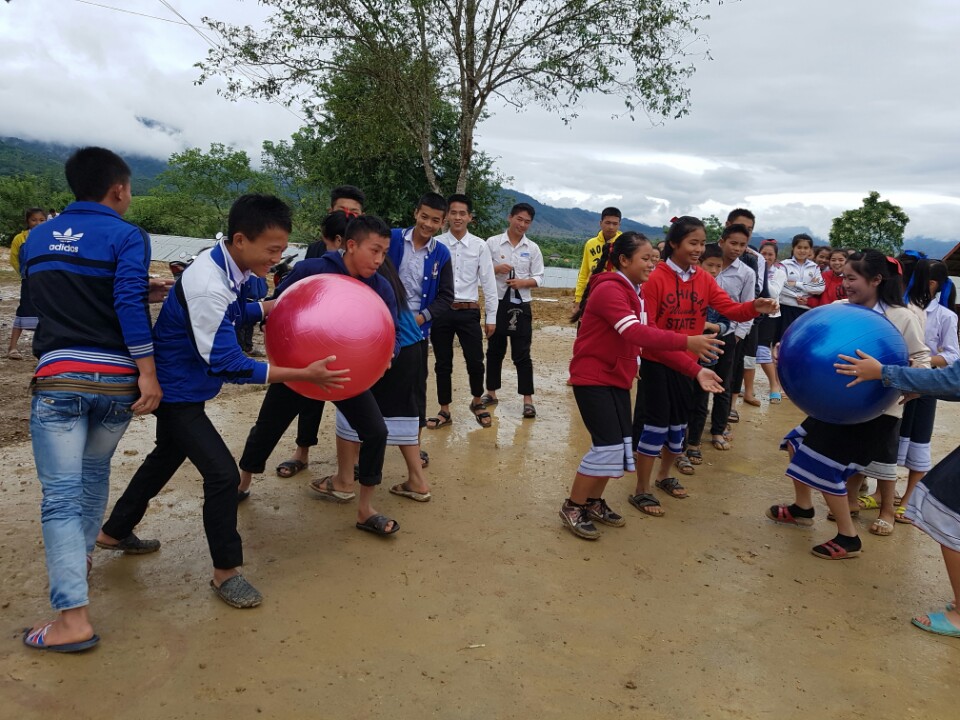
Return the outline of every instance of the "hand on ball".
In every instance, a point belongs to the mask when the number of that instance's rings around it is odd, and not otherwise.
[[[882,364],[871,356],[858,349],[856,354],[860,357],[854,357],[841,354],[837,357],[846,362],[840,363],[835,363],[834,366],[838,374],[854,376],[854,380],[846,386],[851,387],[865,381],[882,379]]]
[[[307,366],[304,370],[305,375],[304,379],[317,385],[326,390],[334,390],[341,389],[345,383],[350,381],[349,374],[349,369],[332,370],[327,368],[328,364],[336,360],[336,356],[331,355],[323,359],[314,362]]]

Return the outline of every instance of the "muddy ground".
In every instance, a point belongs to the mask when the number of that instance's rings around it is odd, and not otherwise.
[[[877,718],[955,718],[960,641],[925,634],[909,626],[910,615],[939,608],[950,595],[937,544],[906,525],[886,539],[866,534],[875,511],[859,518],[865,553],[846,563],[812,558],[809,547],[835,534],[821,503],[813,529],[781,528],[764,519],[763,508],[790,496],[777,441],[801,416],[792,405],[743,407],[731,454],[705,449],[706,464],[687,482],[690,500],[664,499],[666,518],[644,518],[626,504],[629,479],[611,482],[607,499],[629,519],[624,529],[606,528],[598,543],[579,541],[562,528],[555,514],[589,440],[564,381],[574,332],[560,318],[570,310],[568,297],[534,307],[541,321],[534,343],[539,418],[522,422],[520,399],[507,392],[516,377],[508,369],[492,429],[482,429],[468,416],[463,368],[455,370],[458,393],[454,426],[424,434],[434,501],[420,505],[381,492],[377,507],[401,521],[402,531],[387,541],[354,530],[354,506],[330,506],[312,497],[307,480],[332,471],[333,421],[326,416],[310,468],[293,479],[259,476],[239,518],[246,551],[246,574],[266,596],[261,608],[239,612],[218,601],[207,586],[211,571],[200,519],[200,483],[195,469],[186,465],[154,502],[138,533],[164,542],[156,555],[132,558],[97,550],[91,581],[92,616],[103,643],[85,656],[55,656],[29,651],[20,644],[20,629],[49,615],[38,507],[40,493],[26,436],[28,363],[3,360],[0,498],[0,718],[400,718]],[[207,407],[231,447],[238,455],[263,393],[257,388],[231,388]],[[152,444],[153,419],[135,419],[115,455],[111,497],[116,498]],[[941,404],[933,452],[938,458],[953,448],[960,425],[958,408]],[[384,483],[402,480],[399,452],[389,450]],[[8,279],[1,305],[4,343],[14,305]],[[291,432],[270,463],[285,459],[294,439]]]

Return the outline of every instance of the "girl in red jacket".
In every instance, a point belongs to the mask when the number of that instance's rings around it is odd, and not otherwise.
[[[605,248],[583,299],[581,322],[570,365],[570,376],[576,402],[593,443],[579,466],[569,497],[560,508],[560,519],[573,534],[586,539],[597,539],[599,533],[593,521],[617,527],[625,525],[624,518],[610,509],[602,495],[609,479],[622,477],[625,470],[634,471],[629,391],[637,372],[637,355],[641,347],[661,350],[663,359],[685,375],[696,378],[706,391],[721,392],[720,379],[712,370],[699,366],[693,356],[713,359],[720,342],[711,335],[685,336],[646,325],[646,314],[638,294],[639,284],[645,282],[656,265],[655,251],[648,239],[639,233],[626,232]],[[617,272],[603,272],[608,262]]]
[[[667,234],[663,258],[643,287],[643,300],[652,325],[687,336],[698,335],[703,332],[707,308],[711,307],[730,320],[747,321],[762,313],[776,312],[778,305],[775,299],[759,298],[751,302],[735,303],[708,273],[696,267],[707,240],[704,225],[698,218],[686,216],[674,220]],[[655,458],[662,456],[656,486],[674,498],[687,498],[687,492],[676,478],[670,475],[676,457],[683,452],[685,434],[692,401],[692,386],[689,379],[670,366],[663,352],[646,346],[642,353],[641,379],[637,397],[637,416],[633,425],[639,435],[636,494],[629,499],[632,505],[645,514],[660,516],[664,513],[650,493],[649,484]]]

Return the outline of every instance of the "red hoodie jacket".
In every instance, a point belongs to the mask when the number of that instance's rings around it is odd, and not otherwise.
[[[822,277],[824,284],[824,290],[822,294],[808,297],[808,307],[817,307],[830,304],[839,300],[846,299],[846,293],[843,287],[842,277],[837,276],[832,270],[828,270],[822,273]]]
[[[620,272],[595,274],[588,285],[589,299],[584,310],[570,365],[570,377],[573,385],[605,386],[629,389],[637,374],[637,356],[641,348],[660,350],[664,362],[680,372],[694,377],[702,369],[686,350],[686,336],[644,325],[641,302],[634,285]]]
[[[704,270],[697,268],[691,278],[684,282],[665,261],[658,264],[647,281],[643,284],[642,293],[650,324],[686,336],[702,334],[708,307],[712,308],[728,319],[740,322],[750,320],[758,316],[752,302],[734,303],[727,293],[718,286],[714,278]],[[648,346],[641,354],[643,358],[670,365],[671,360],[658,350]],[[692,358],[697,357],[692,353],[687,353]],[[727,353],[733,349],[728,347]]]

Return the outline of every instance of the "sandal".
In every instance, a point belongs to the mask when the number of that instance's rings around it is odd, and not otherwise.
[[[729,441],[724,437],[720,439],[714,438],[711,440],[711,444],[716,450],[721,451],[728,451],[731,449],[731,445]]]
[[[652,517],[663,517],[665,512],[651,512],[649,509],[655,507],[660,508],[661,504],[657,498],[650,493],[641,493],[628,496],[628,502],[634,507],[641,512]]]
[[[905,517],[906,506],[898,506],[895,512],[895,522],[905,524],[912,525],[913,521]]]
[[[533,404],[525,403],[523,406],[523,410],[522,417],[525,419],[531,419],[536,418],[537,415],[535,407]]]
[[[926,615],[928,623],[922,623],[922,616],[915,617],[911,619],[911,623],[922,630],[936,634],[951,637],[960,637],[960,628],[955,627],[946,617],[944,613],[931,613]]]
[[[374,514],[362,523],[358,522],[356,524],[357,529],[363,530],[384,537],[395,534],[400,528],[399,523],[392,519],[380,514]],[[384,529],[389,523],[393,523],[392,529],[388,530]]]
[[[262,603],[262,595],[243,576],[238,574],[221,583],[218,588],[212,579],[209,584],[219,598],[232,607],[243,609],[257,607]]]
[[[880,505],[874,497],[870,495],[858,496],[857,503],[861,510],[875,510],[880,508]]]
[[[681,455],[678,455],[675,460],[675,465],[680,473],[688,476],[695,474],[695,470],[691,461],[685,454]]]
[[[339,491],[334,488],[332,475],[328,475],[323,478],[314,480],[309,485],[310,489],[317,493],[320,498],[326,501],[342,504],[352,501],[357,495],[353,492],[349,492]]]
[[[695,466],[703,464],[703,457],[699,446],[695,448],[688,448],[685,453],[691,464]]]
[[[430,460],[427,452],[423,450],[419,450],[419,455],[421,462],[421,467],[426,468],[429,464]]]
[[[436,417],[431,417],[426,419],[426,428],[433,430],[452,424],[451,414],[447,411],[439,410]]]
[[[624,526],[626,522],[622,516],[612,510],[603,498],[588,500],[586,507],[588,518],[609,526],[618,527]]]
[[[894,525],[882,519],[877,519],[869,528],[869,533],[879,536],[888,536],[892,534],[894,529]]]
[[[680,483],[678,479],[674,477],[668,477],[664,479],[655,481],[655,486],[665,492],[672,497],[679,499],[686,499],[688,496],[685,489]]]
[[[498,398],[489,394],[484,394],[481,398],[481,402],[486,406],[496,405],[500,402]]]
[[[861,554],[862,550],[847,550],[833,540],[830,540],[811,549],[813,555],[822,559],[833,560],[851,559]]]
[[[422,493],[407,489],[405,483],[400,483],[390,487],[389,492],[393,494],[413,500],[417,502],[428,502],[432,496],[430,492]]]
[[[806,517],[794,515],[789,505],[780,504],[769,507],[765,512],[766,516],[773,521],[779,524],[807,527],[814,525],[814,516]]]
[[[289,478],[294,476],[307,467],[307,464],[298,460],[289,460],[279,464],[276,469],[277,476],[283,478]]]
[[[832,512],[828,512],[826,516],[827,521],[836,522],[836,518]],[[853,520],[859,517],[859,510],[854,510],[850,509],[850,515]]]
[[[600,533],[596,527],[590,520],[586,506],[579,506],[567,500],[563,504],[559,512],[559,516],[565,526],[572,533],[578,537],[589,540],[595,540],[600,537]]]
[[[46,644],[45,639],[49,630],[54,623],[52,621],[34,630],[26,628],[23,633],[23,644],[33,649],[64,653],[72,653],[81,652],[92,648],[98,644],[100,640],[99,636],[95,634],[88,639],[83,641],[53,645]]]
[[[772,404],[781,404],[783,395],[779,392],[771,392],[769,395],[769,402]]]
[[[22,360],[23,356],[21,352],[16,349],[10,350],[7,355],[7,358],[15,360]]]
[[[131,533],[130,535],[114,544],[108,544],[98,540],[95,542],[96,546],[102,549],[116,551],[120,551],[125,554],[136,555],[153,553],[159,550],[161,545],[159,540],[152,539],[144,540]]]
[[[487,428],[491,427],[492,421],[490,413],[486,411],[486,407],[482,402],[474,404],[472,401],[469,406],[474,415],[477,422],[481,427]]]
[[[740,417],[738,411],[734,410],[730,410],[728,417],[728,423],[740,423]]]

